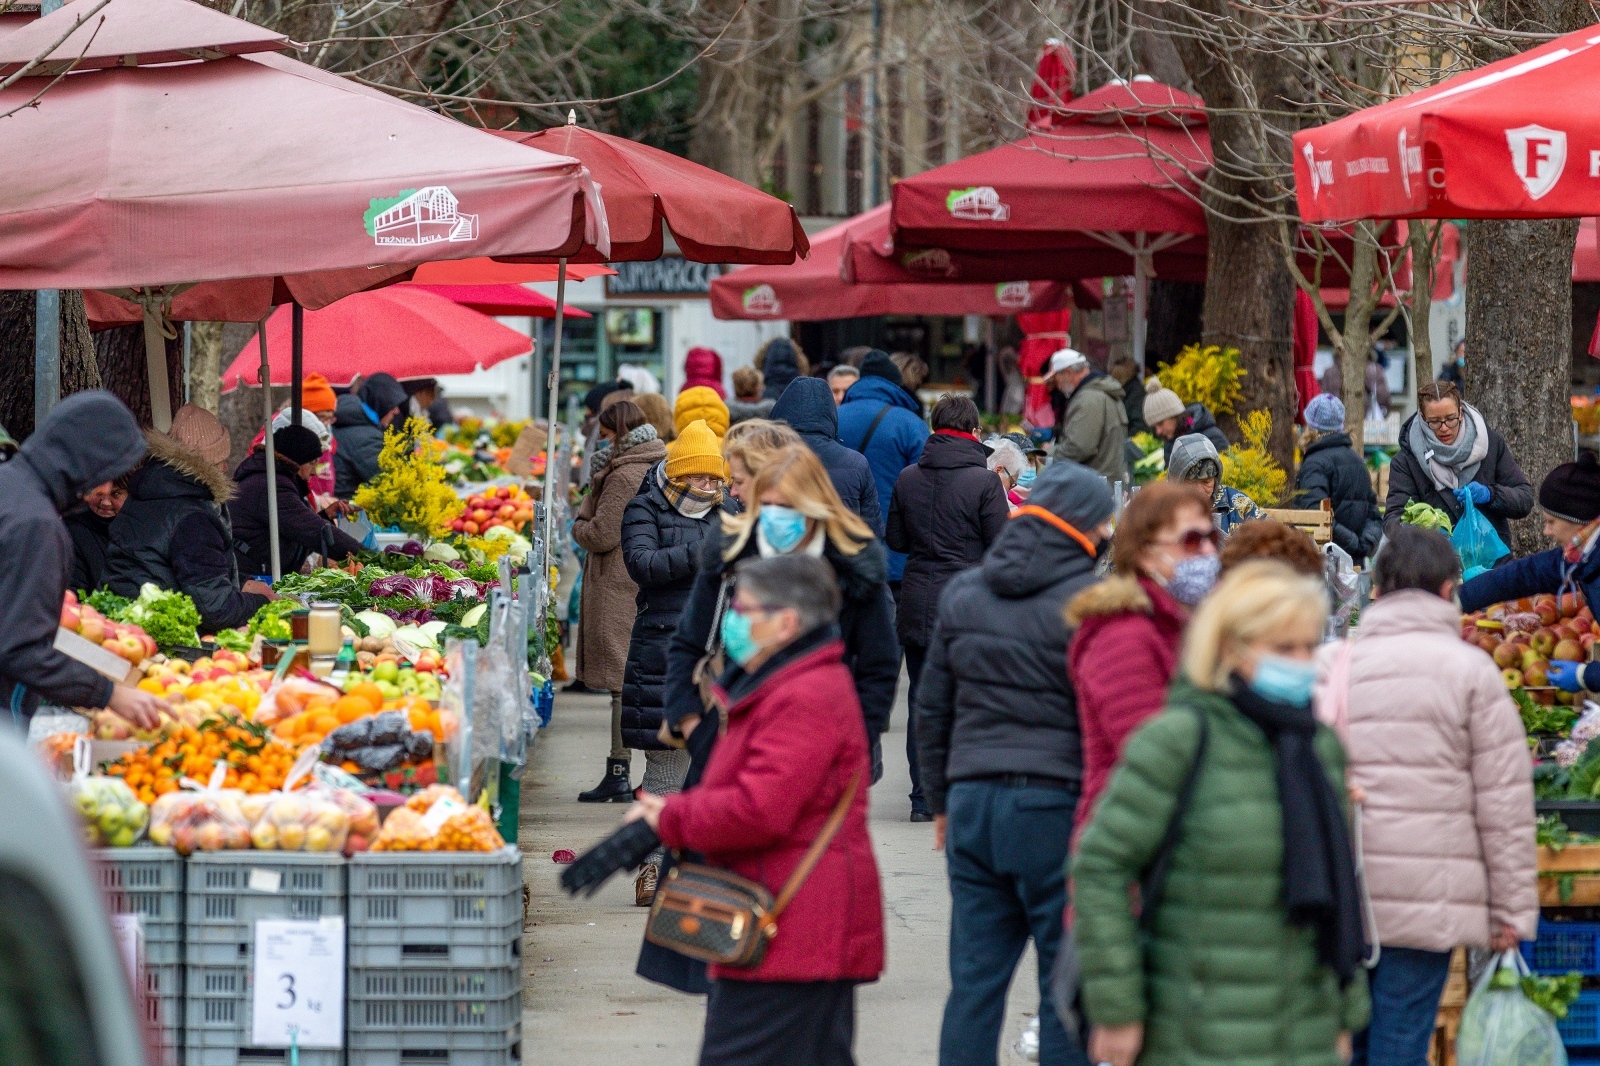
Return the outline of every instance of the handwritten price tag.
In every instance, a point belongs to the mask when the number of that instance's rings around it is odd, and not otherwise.
[[[252,1044],[265,1047],[337,1048],[342,1047],[345,957],[345,930],[342,916],[310,921],[258,919],[255,929]]]

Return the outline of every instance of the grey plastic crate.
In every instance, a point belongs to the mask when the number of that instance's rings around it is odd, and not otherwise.
[[[155,965],[147,964],[145,969],[142,996],[146,1020],[157,1037],[161,1066],[176,1066],[181,1062],[183,1030],[183,966],[176,964]]]
[[[516,1030],[494,1037],[474,1032],[399,1033],[392,1031],[354,1031],[347,1035],[346,1066],[517,1066],[521,1061],[521,1033],[519,1024]]]
[[[188,966],[186,976],[183,1060],[186,1066],[251,1066],[257,1064],[288,1063],[287,1049],[251,1047],[250,1043],[252,1023],[251,1006],[251,965]],[[343,1051],[338,1049],[300,1049],[299,1056],[301,1066],[342,1066]]]
[[[289,1066],[289,1049],[236,1047],[230,1045],[185,1048],[183,1066]],[[316,1050],[300,1049],[298,1053],[300,1066],[344,1066],[344,1051],[321,1049]]]
[[[434,965],[409,965],[402,968],[351,968],[347,973],[346,1029],[350,1032],[386,1032],[403,1034],[480,1033],[493,1048],[514,1032],[521,1016],[521,967],[464,968]]]
[[[490,853],[432,852],[359,852],[351,861],[348,926],[348,962],[351,967],[376,968],[435,963],[461,967],[520,966],[522,921],[522,876],[520,851],[509,847]]]
[[[174,966],[183,964],[183,936],[184,862],[173,849],[150,846],[136,846],[127,848],[92,849],[100,884],[111,912],[115,914],[138,914],[142,916],[146,962],[152,966]]]

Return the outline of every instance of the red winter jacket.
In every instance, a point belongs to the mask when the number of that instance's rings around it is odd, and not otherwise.
[[[782,916],[762,962],[754,968],[712,966],[714,979],[770,981],[875,980],[884,969],[885,947],[881,889],[867,822],[870,768],[860,708],[851,674],[843,664],[844,643],[833,639],[783,665],[728,709],[726,734],[719,739],[699,785],[667,798],[658,831],[666,846],[702,851],[707,862],[761,883],[776,897],[824,825],[853,776],[860,778],[855,800],[841,828]]]
[[[1077,627],[1068,650],[1069,676],[1076,692],[1083,751],[1082,790],[1075,819],[1075,836],[1089,820],[1096,800],[1120,760],[1124,744],[1134,731],[1162,708],[1170,680],[1176,672],[1183,629],[1188,617],[1185,609],[1149,578],[1117,576],[1088,587],[1067,605],[1067,625]]]

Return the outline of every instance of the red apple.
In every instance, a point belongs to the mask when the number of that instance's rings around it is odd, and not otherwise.
[[[1510,642],[1505,642],[1496,647],[1493,653],[1493,657],[1497,666],[1503,669],[1513,668],[1518,665],[1521,658],[1521,652],[1518,646]]]
[[[1530,640],[1530,646],[1542,656],[1547,658],[1557,642],[1556,636],[1552,630],[1547,628],[1542,628],[1534,633]]]
[[[107,631],[105,621],[97,614],[89,613],[91,609],[84,608],[81,614],[79,632],[81,636],[95,644],[101,644],[105,639]]]
[[[1522,671],[1525,685],[1535,687],[1543,687],[1548,685],[1548,664],[1542,661],[1526,664]]]
[[[1576,639],[1564,639],[1557,644],[1552,652],[1552,659],[1570,662],[1581,662],[1584,657],[1584,650],[1580,642]]]
[[[479,525],[475,521],[469,520],[463,524],[463,532],[469,535],[475,535],[479,533],[480,529]]]
[[[77,606],[79,602],[75,591],[68,589],[64,595],[64,604],[73,606]]]
[[[496,512],[496,517],[504,521],[512,518],[516,514],[516,508],[507,504],[499,507]]]
[[[76,633],[81,625],[81,612],[75,603],[64,603],[61,612],[60,625]]]

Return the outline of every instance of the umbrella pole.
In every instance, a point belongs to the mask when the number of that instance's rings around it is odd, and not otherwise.
[[[152,423],[155,430],[164,434],[170,430],[172,423],[170,392],[164,332],[157,314],[157,306],[152,300],[144,300],[143,305],[143,329],[151,403]]]
[[[272,437],[273,404],[270,366],[265,332],[266,320],[262,319],[258,329],[258,337],[261,359],[259,378],[262,388],[265,434],[263,442],[266,458],[266,472],[268,503],[268,524],[272,579],[275,584],[281,576],[279,529],[277,498],[275,453]]]
[[[558,263],[557,288],[551,363],[547,380],[548,408],[545,485],[542,496],[545,507],[544,541],[546,553],[545,564],[547,568],[559,557],[554,544],[555,489],[556,481],[556,457],[555,436],[558,417],[559,383],[564,315],[564,301],[567,271],[567,260],[564,256]]]
[[[1147,329],[1146,323],[1149,278],[1151,271],[1151,253],[1145,249],[1145,234],[1141,232],[1138,236],[1139,247],[1134,256],[1133,328],[1132,335],[1134,360],[1142,372],[1145,367],[1145,352]]]
[[[303,364],[304,309],[296,300],[292,305],[292,352],[290,425],[301,425]]]

